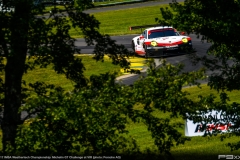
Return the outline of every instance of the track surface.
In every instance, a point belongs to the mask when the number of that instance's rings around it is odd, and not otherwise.
[[[172,0],[163,0],[161,1],[153,1],[137,3],[131,4],[119,5],[106,7],[94,8],[93,8],[86,10],[82,11],[85,13],[91,14],[96,13],[109,11],[120,10],[135,8],[143,7],[154,6],[159,5],[172,3]],[[43,15],[45,16],[39,16],[42,17],[49,18],[50,13],[46,13],[46,14]],[[177,0],[177,2],[184,2],[184,0]],[[66,15],[67,15],[65,11],[63,14]],[[58,14],[56,15],[60,15],[62,14]]]
[[[195,71],[196,71],[203,67],[203,65],[199,63],[196,65],[192,65],[192,63],[187,55],[175,55],[177,56],[165,57],[167,61],[168,62],[172,64],[182,63],[185,65],[184,72]],[[193,34],[189,35],[192,39],[193,46],[197,52],[197,53],[198,56],[202,56],[206,55],[207,50],[210,46],[211,44],[206,42],[202,43],[200,39],[196,38],[197,36]],[[138,36],[136,35],[126,35],[122,36],[112,36],[112,39],[116,40],[116,43],[119,44],[123,44],[128,50],[132,50],[131,45],[131,41],[133,37]],[[81,53],[90,54],[92,54],[94,49],[94,46],[87,46],[84,40],[85,39],[77,39],[76,43],[75,44],[80,50],[81,48]],[[122,83],[129,85],[133,84],[133,82],[140,76],[136,75],[134,76],[133,76],[122,79]],[[156,58],[154,59],[157,64],[159,64],[159,58]],[[213,73],[214,72],[208,71],[207,70],[207,75],[209,75]]]
[[[148,2],[138,3],[123,5],[119,5],[108,7],[95,8],[83,11],[85,12],[83,13],[95,13],[108,11],[119,10],[134,8],[145,7],[159,5],[163,4],[167,4],[172,3],[172,0],[164,0],[162,1],[152,1]],[[177,2],[184,2],[184,0],[177,0]]]

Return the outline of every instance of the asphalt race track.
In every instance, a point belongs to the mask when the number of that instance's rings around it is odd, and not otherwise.
[[[86,10],[82,11],[85,13],[88,13],[89,14],[103,12],[117,10],[121,10],[135,8],[144,7],[160,5],[164,4],[168,4],[173,2],[173,0],[163,0],[159,1],[155,0],[157,1],[151,1],[138,3],[122,5],[111,6],[105,7],[93,8]],[[49,13],[45,13],[47,14],[44,14],[44,16],[39,16],[42,17],[49,18]],[[177,0],[177,2],[184,2],[184,0]],[[65,11],[63,14],[66,15],[67,15]],[[58,14],[56,15],[60,15],[62,14]]]
[[[182,54],[184,55],[178,55],[169,57],[165,57],[166,61],[172,64],[182,63],[185,65],[184,72],[196,71],[203,67],[203,65],[199,63],[197,65],[193,65],[188,55],[186,54]],[[193,48],[198,52],[195,53],[199,56],[203,56],[207,54],[207,49],[209,48],[211,44],[206,42],[201,42],[201,40],[197,38],[197,36],[193,34],[189,35],[192,39]],[[111,38],[115,40],[117,44],[121,44],[125,46],[127,49],[132,51],[131,45],[131,41],[133,37],[138,36],[136,35],[126,35],[122,36],[112,36]],[[84,40],[85,39],[77,39],[77,40],[75,44],[80,50],[81,48],[81,53],[86,54],[92,54],[94,49],[94,46],[87,46],[87,45]],[[135,75],[136,76],[133,76],[122,79],[122,83],[127,85],[131,85],[139,76]],[[154,58],[155,62],[158,63],[160,58]],[[208,71],[207,70],[207,75],[209,75],[213,73],[214,72]],[[206,81],[202,81],[202,83],[206,83]]]
[[[108,7],[95,8],[89,9],[84,11],[84,13],[95,13],[108,11],[119,10],[134,8],[142,7],[155,6],[155,5],[168,4],[173,2],[173,0],[163,0],[161,1],[150,1],[141,3],[137,3],[124,5],[119,5]],[[177,0],[177,2],[184,2],[184,0]]]

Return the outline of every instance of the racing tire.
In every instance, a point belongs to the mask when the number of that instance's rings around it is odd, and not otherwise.
[[[149,53],[147,49],[147,46],[145,45],[144,44],[145,56],[143,57],[148,58],[149,58]]]
[[[149,58],[149,54],[146,50],[145,58],[148,59]]]
[[[132,45],[131,43],[133,51],[135,52],[135,45],[133,41],[132,40]]]

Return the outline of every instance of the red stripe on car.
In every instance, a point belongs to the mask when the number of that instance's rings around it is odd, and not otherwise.
[[[138,54],[145,54],[147,52],[141,51],[136,50],[135,52]]]

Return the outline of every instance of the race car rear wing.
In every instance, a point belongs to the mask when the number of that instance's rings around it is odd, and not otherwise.
[[[152,24],[154,25],[150,25],[138,26],[133,26],[128,29],[130,30],[141,29],[141,32],[143,28],[154,27],[165,26],[167,25],[157,24]],[[181,35],[185,35],[185,32],[183,31],[178,31]]]
[[[151,27],[155,27],[164,26],[166,25],[158,24],[153,24],[151,25],[136,26],[133,26],[129,28],[130,30],[139,29]]]

